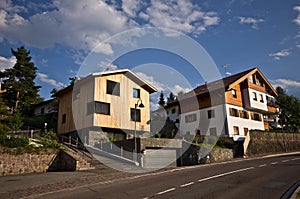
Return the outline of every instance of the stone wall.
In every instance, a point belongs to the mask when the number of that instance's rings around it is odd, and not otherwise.
[[[218,148],[213,148],[213,149],[210,153],[210,162],[220,162],[229,160],[233,159],[233,151],[232,149]]]
[[[55,158],[57,151],[58,150],[52,149],[43,150],[31,152],[30,153],[25,151],[26,152],[18,151],[21,149],[15,149],[17,148],[11,149],[5,149],[1,148],[0,161],[0,176],[13,175],[29,173],[44,172],[46,172],[53,159]]]
[[[249,132],[250,140],[247,149],[245,149],[245,155],[250,156],[262,155],[276,153],[291,152],[296,151],[300,151],[300,133],[283,133],[267,132],[255,131],[251,131]]]

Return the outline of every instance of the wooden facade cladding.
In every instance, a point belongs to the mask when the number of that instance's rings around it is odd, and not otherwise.
[[[239,84],[237,85],[232,89],[225,91],[225,100],[227,104],[229,104],[237,106],[243,107],[243,101],[241,89],[240,85]],[[232,90],[235,90],[236,93],[235,98],[232,92]]]
[[[130,109],[135,108],[135,104],[138,102],[139,98],[133,97],[133,89],[140,89],[140,98],[145,107],[143,108],[139,108],[141,113],[141,121],[136,123],[137,125],[137,130],[150,131],[150,125],[148,124],[150,119],[150,111],[149,92],[144,89],[123,74],[117,74],[115,75],[96,77],[95,80],[95,86],[94,93],[95,97],[94,100],[96,101],[108,103],[110,104],[110,115],[94,114],[94,126],[98,126],[110,128],[134,129],[135,122],[131,120]],[[107,81],[109,80],[120,84],[120,95],[112,95],[106,93]]]
[[[58,134],[62,134],[66,132],[71,132],[76,130],[73,118],[72,107],[72,93],[73,89],[71,88],[62,95],[58,97],[59,101],[58,122]]]
[[[137,108],[141,118],[136,123],[136,130],[150,132],[150,127],[149,123],[150,117],[150,93],[156,92],[155,88],[139,79],[132,73],[127,70],[123,70],[119,71],[113,71],[109,73],[99,74],[93,74],[64,89],[58,92],[59,105],[58,122],[58,133],[60,134],[72,132],[78,130],[90,129],[91,127],[109,129],[113,131],[117,129],[118,131],[122,130],[126,133],[131,133],[135,128],[135,122],[131,116],[137,102],[141,103],[142,102],[144,106],[143,108]],[[115,92],[113,87],[110,85],[117,85],[117,92]],[[103,109],[104,106],[106,110]]]

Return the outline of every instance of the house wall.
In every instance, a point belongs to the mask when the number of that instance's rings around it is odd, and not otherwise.
[[[238,106],[242,107],[243,105],[243,98],[240,85],[239,84],[234,87],[234,88],[230,90],[227,90],[225,93],[225,103],[230,104],[237,106]],[[234,89],[235,91],[236,89],[236,99],[232,94],[232,90]]]
[[[110,109],[110,115],[94,114],[93,122],[94,126],[98,126],[110,128],[117,128],[126,130],[134,130],[135,126],[135,122],[131,120],[130,109],[135,107],[136,102],[137,104],[138,98],[133,98],[133,88],[140,89],[140,98],[145,107],[143,108],[138,108],[141,112],[141,122],[136,122],[138,132],[139,131],[146,131],[150,132],[150,125],[146,123],[150,120],[150,111],[149,92],[145,90],[129,78],[122,74],[115,74],[117,75],[104,76],[95,78],[94,100],[97,101],[109,103],[111,104]],[[111,95],[106,93],[106,86],[107,80],[115,81],[120,83],[120,96]]]
[[[263,120],[261,121],[256,121],[251,119],[250,111],[248,111],[249,113],[249,118],[247,119],[239,117],[231,116],[230,114],[230,110],[228,109],[233,108],[239,110],[245,110],[244,108],[228,104],[226,104],[227,125],[229,136],[234,138],[234,140],[238,140],[240,138],[245,138],[244,129],[244,128],[248,128],[248,130],[264,130],[264,124]],[[239,135],[234,135],[234,126],[238,127],[239,129]]]
[[[180,116],[180,134],[182,135],[186,135],[188,131],[191,135],[195,135],[197,130],[200,130],[200,134],[203,135],[210,135],[210,128],[216,128],[217,132],[216,131],[217,135],[224,134],[225,134],[224,127],[225,121],[225,117],[226,113],[225,112],[224,105],[219,105],[211,107],[210,107],[199,110],[186,113],[182,113]],[[185,117],[192,114],[196,114],[197,119],[193,122],[187,122],[185,121]],[[214,110],[214,117],[209,119],[208,116],[208,111],[210,110]]]
[[[70,90],[63,94],[64,95],[59,96],[59,102],[58,121],[58,134],[61,134],[74,131],[76,130],[73,118],[72,109],[72,90],[74,89],[70,89]],[[63,117],[64,113],[66,116],[66,120],[64,124],[63,122]]]
[[[56,111],[54,105],[50,104],[46,104],[41,106],[35,107],[34,112],[34,114],[35,116],[40,115],[48,114]],[[44,108],[44,113],[42,113],[42,109]]]
[[[268,111],[266,96],[266,94],[257,90],[256,90],[249,88],[243,90],[243,94],[245,97],[245,104],[244,104],[246,108],[252,109],[256,109],[264,111]],[[256,93],[257,99],[258,100],[254,100],[254,97],[253,92]],[[261,100],[260,95],[264,96],[263,97],[263,102],[259,101]]]

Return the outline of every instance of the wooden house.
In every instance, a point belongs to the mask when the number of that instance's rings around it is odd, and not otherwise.
[[[59,100],[58,119],[58,135],[70,135],[78,132],[83,143],[93,145],[101,141],[107,141],[107,139],[121,140],[133,137],[135,131],[139,136],[150,132],[150,94],[157,91],[154,87],[127,69],[120,70],[94,73],[76,82],[75,85],[70,86],[58,92],[57,95]],[[138,107],[142,104],[143,108]]]

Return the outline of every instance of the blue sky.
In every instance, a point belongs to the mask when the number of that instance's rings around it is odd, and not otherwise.
[[[288,93],[300,97],[300,78],[299,74],[300,60],[300,0],[234,0],[228,1],[206,0],[195,1],[191,0],[163,1],[156,0],[146,1],[127,0],[113,1],[91,0],[56,0],[52,1],[2,0],[0,4],[0,70],[11,67],[15,61],[11,54],[10,49],[23,45],[30,50],[35,64],[38,68],[38,73],[36,83],[42,86],[40,93],[46,99],[50,97],[49,92],[54,88],[60,88],[69,82],[68,78],[77,75],[86,58],[97,45],[115,35],[134,28],[151,27],[166,28],[181,32],[192,38],[207,51],[219,70],[222,76],[226,76],[222,65],[227,64],[227,71],[232,74],[258,66],[274,86],[281,86],[286,89]],[[167,52],[149,49],[131,52],[116,59],[112,59],[115,49],[109,43],[102,46],[100,52],[106,56],[96,65],[100,71],[105,66],[110,69],[129,68],[137,72],[150,82],[155,82],[159,90],[165,90],[168,86],[173,91],[187,90],[203,83],[206,79],[196,75],[191,66],[187,61]]]

